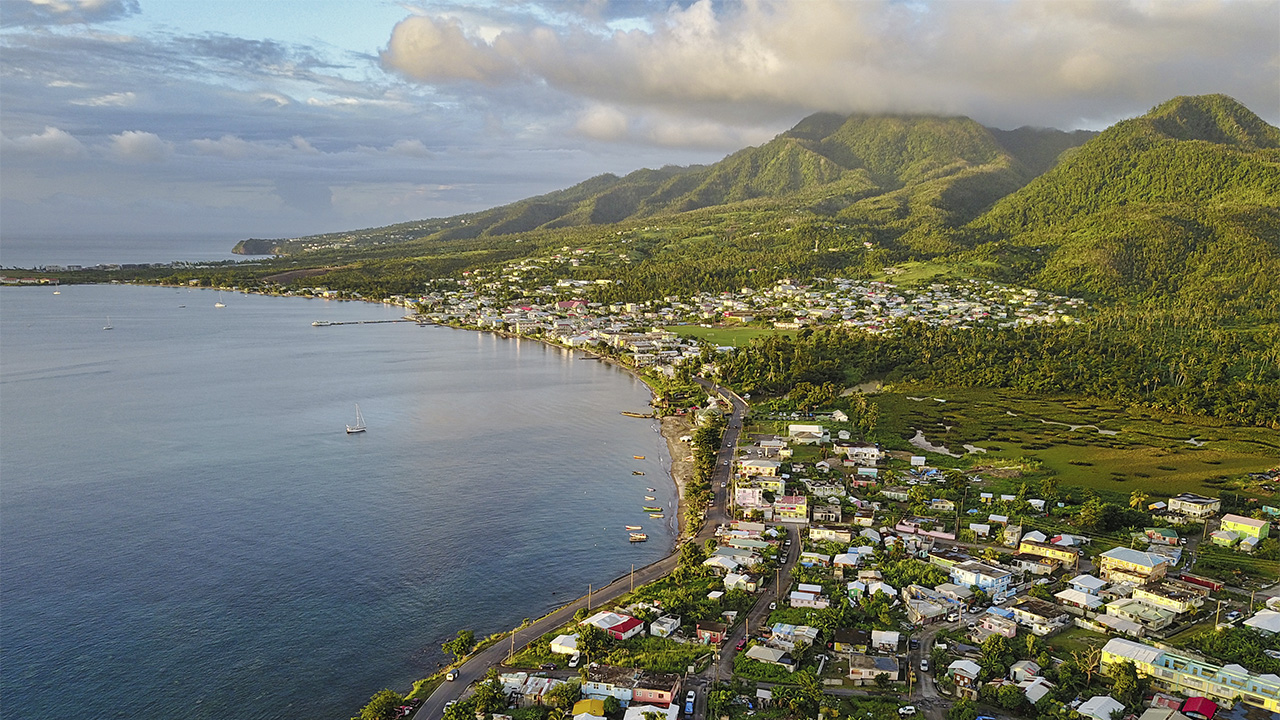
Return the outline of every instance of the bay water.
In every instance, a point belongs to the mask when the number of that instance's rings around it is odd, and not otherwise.
[[[670,552],[674,512],[657,522],[640,510],[645,493],[674,508],[664,442],[651,421],[623,417],[619,410],[644,410],[650,394],[642,383],[617,368],[538,343],[412,323],[311,326],[312,321],[396,320],[404,310],[381,305],[129,286],[0,288],[0,716],[36,720],[75,715],[103,718],[349,718],[381,687],[403,691],[445,659],[439,644],[464,627],[481,636],[509,628]],[[628,544],[625,524],[644,524],[649,543]],[[357,402],[369,427],[365,434],[347,435]]]

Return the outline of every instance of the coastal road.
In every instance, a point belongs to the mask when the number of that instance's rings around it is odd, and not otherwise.
[[[679,545],[671,555],[617,579],[586,597],[579,598],[514,633],[515,651],[519,652],[532,641],[572,620],[574,613],[580,608],[598,608],[630,591],[633,585],[637,587],[665,576],[675,569],[679,556]],[[729,391],[702,380],[697,380],[703,387],[728,399],[732,406],[712,483],[714,495],[713,507],[708,510],[706,520],[698,530],[686,529],[686,534],[701,542],[714,536],[717,526],[728,521],[726,503],[733,456],[747,406],[741,398]],[[436,720],[442,716],[446,704],[461,697],[472,684],[482,679],[490,668],[499,667],[511,652],[512,640],[508,638],[473,655],[457,669],[458,677],[456,681],[442,683],[413,715],[413,720]],[[799,543],[793,543],[792,553],[796,553]]]

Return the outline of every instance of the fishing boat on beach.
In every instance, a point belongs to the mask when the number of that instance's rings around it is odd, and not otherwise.
[[[628,525],[624,528],[630,531],[637,531],[642,529],[642,526],[636,525]]]
[[[643,533],[631,533],[629,537],[629,542],[643,542],[648,540],[647,535]]]
[[[664,518],[664,514],[660,513],[650,513],[649,516],[651,518],[660,519]]]

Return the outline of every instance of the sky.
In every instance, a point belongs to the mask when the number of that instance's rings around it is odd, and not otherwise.
[[[224,235],[228,238],[301,236],[476,211],[569,186],[601,173],[713,162],[742,147],[761,144],[816,111],[967,115],[990,127],[1104,128],[1178,95],[1226,93],[1274,125],[1280,124],[1280,0],[564,0],[496,0],[404,3],[379,0],[0,0],[0,238],[24,236]]]

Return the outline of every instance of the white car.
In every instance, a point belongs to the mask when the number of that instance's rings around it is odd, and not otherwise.
[[[574,653],[568,662],[568,668],[575,668],[579,666],[580,660],[580,654]]]
[[[917,711],[915,707],[911,705],[900,707],[898,710],[899,715],[904,717],[911,716],[915,715]]]

